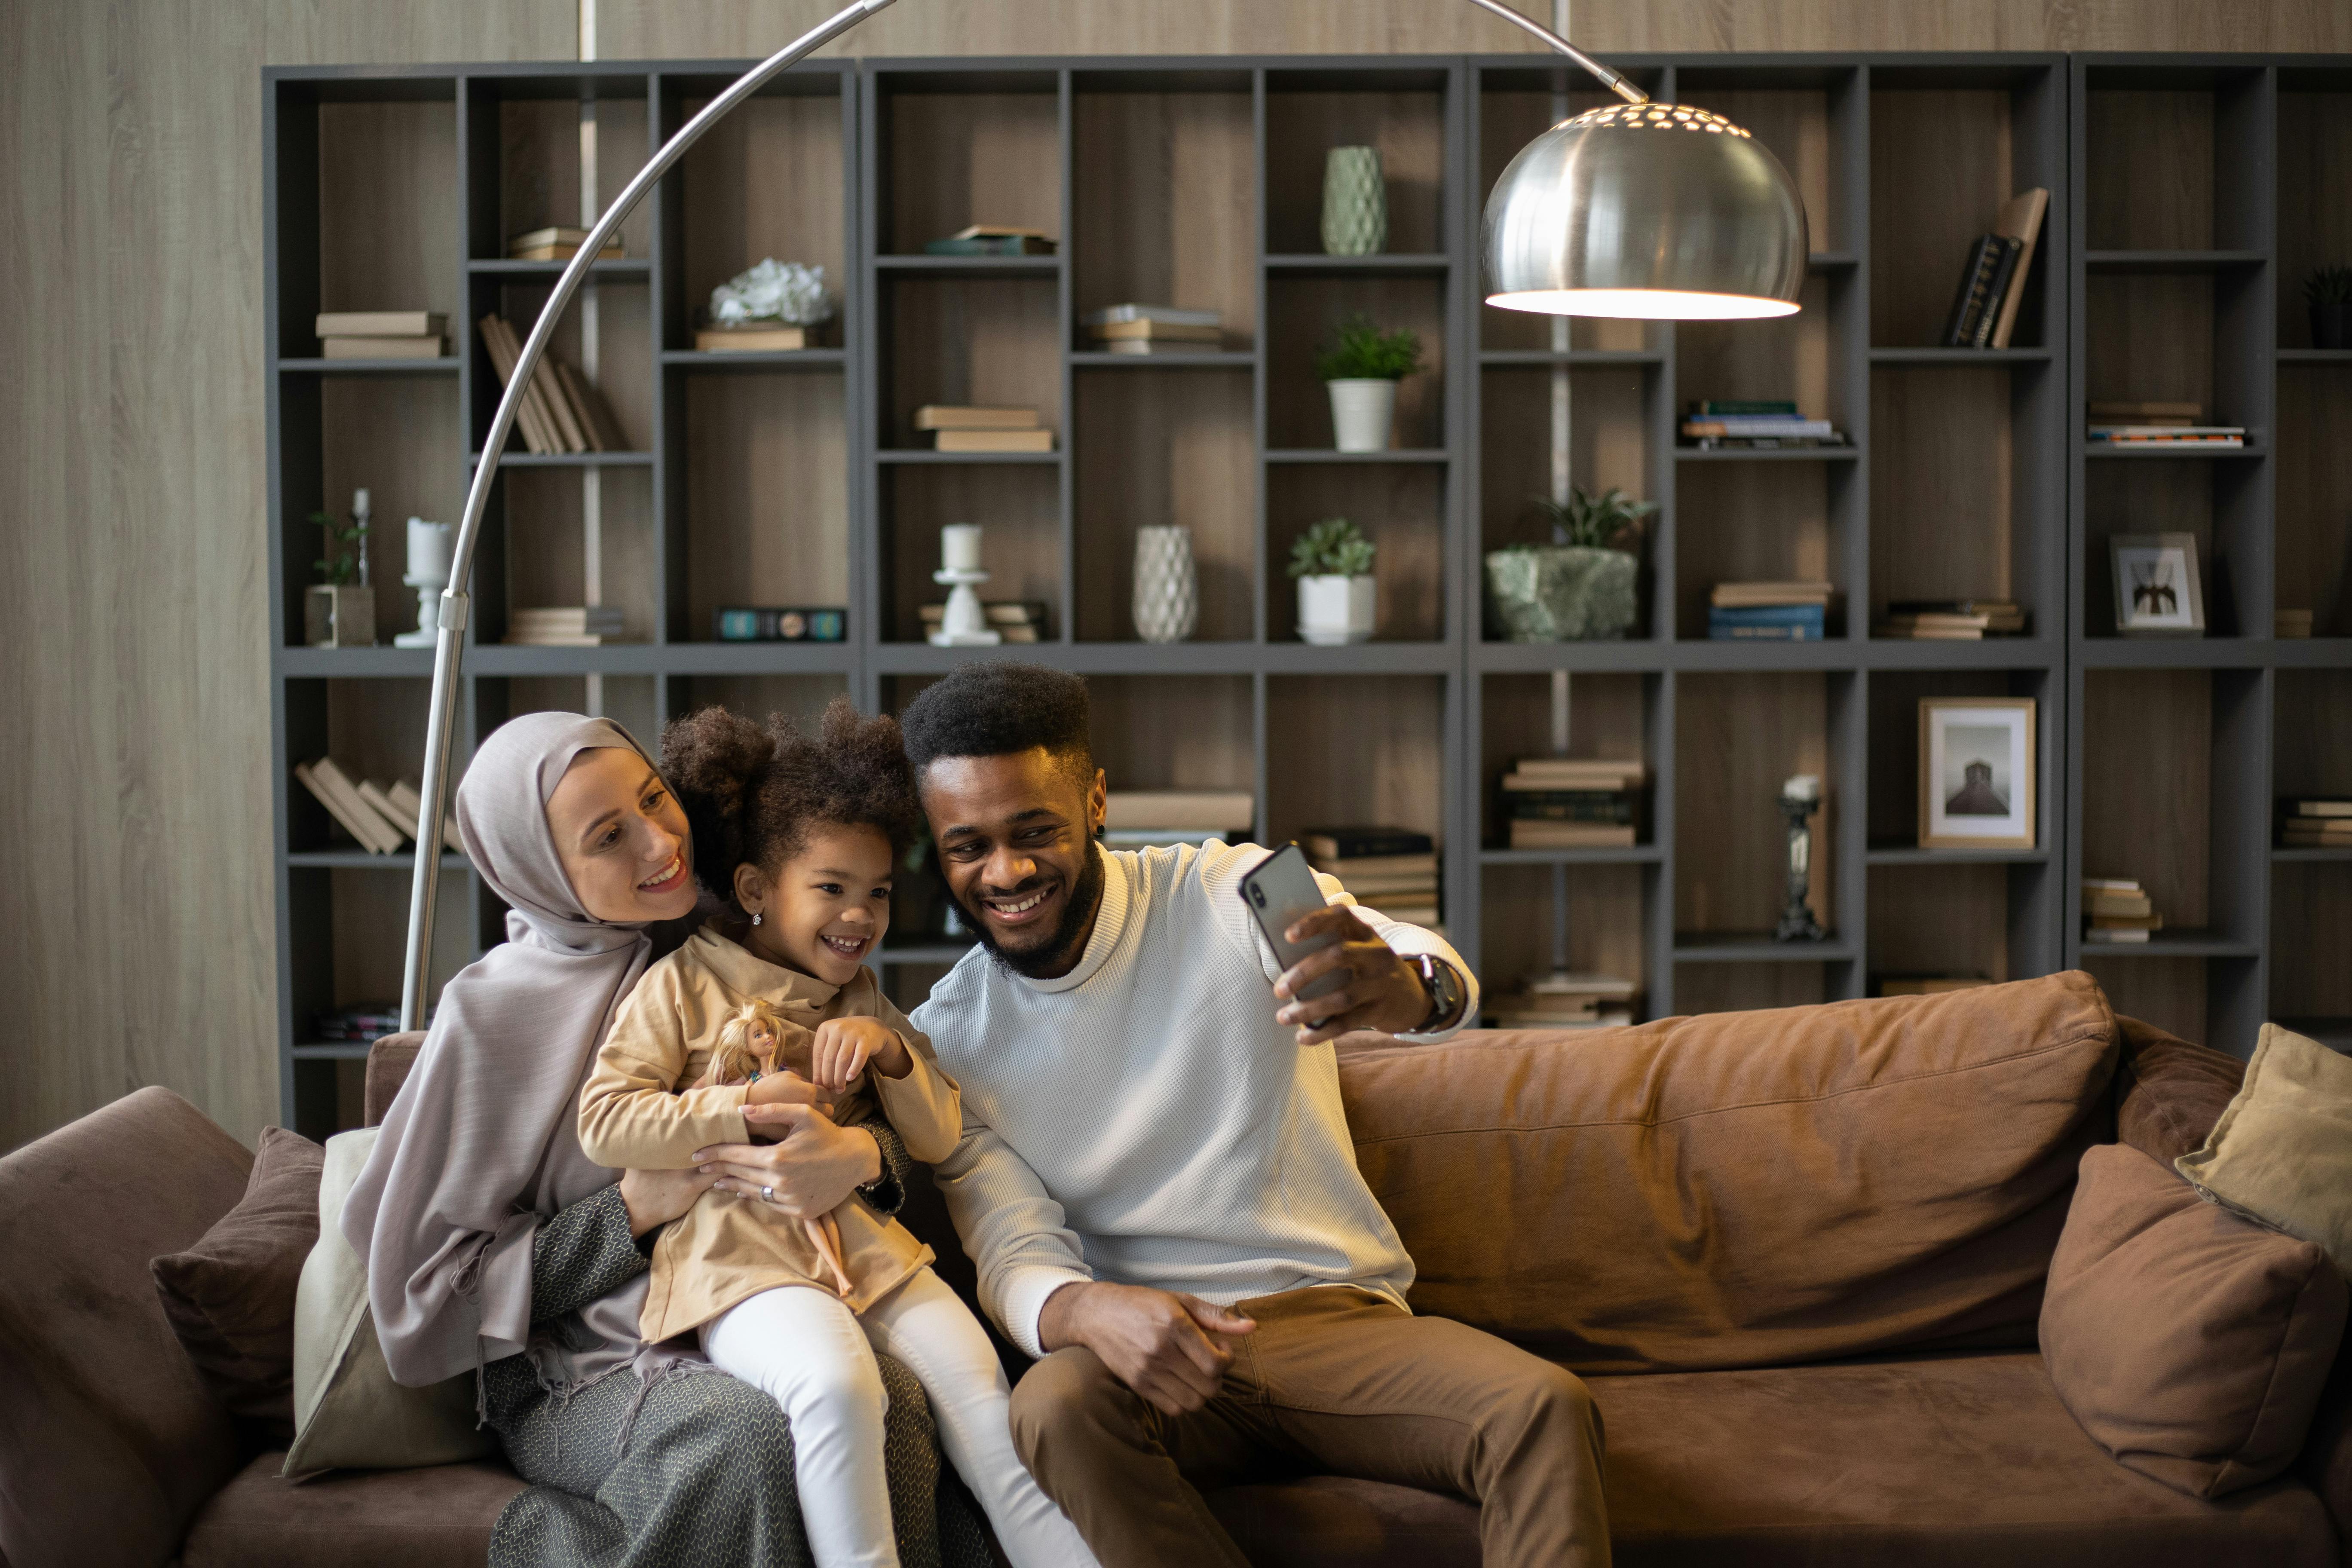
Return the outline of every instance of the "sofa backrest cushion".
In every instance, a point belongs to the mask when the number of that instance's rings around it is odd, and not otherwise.
[[[423,1031],[411,1031],[379,1037],[372,1043],[365,1068],[363,1082],[363,1126],[379,1126],[415,1061],[426,1034]]]
[[[2116,1142],[2137,1149],[2168,1167],[2177,1159],[2200,1148],[2242,1084],[2245,1063],[2226,1052],[2184,1040],[2133,1017],[2117,1016],[2120,1049],[2115,1083]]]
[[[1417,1264],[1412,1306],[1493,1331],[1587,1372],[1632,1372],[1777,1364],[1933,1345],[2032,1343],[2044,1279],[2084,1150],[2108,1134],[2116,1024],[2096,983],[2080,972],[1943,994],[1684,1018],[1591,1034],[1475,1032],[1442,1045],[1344,1053],[1339,1070],[1360,1165]]]
[[[167,1321],[150,1272],[151,1258],[187,1249],[245,1194],[252,1155],[179,1095],[149,1087],[0,1159],[0,1557],[16,1568],[102,1563],[144,1568],[170,1559],[195,1510],[221,1488],[241,1461],[229,1415],[210,1394]]]

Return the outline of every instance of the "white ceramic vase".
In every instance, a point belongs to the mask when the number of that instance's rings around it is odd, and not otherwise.
[[[1370,574],[1353,576],[1332,574],[1303,576],[1297,579],[1298,598],[1297,617],[1300,637],[1308,643],[1322,646],[1341,646],[1369,641],[1374,628],[1377,582]]]
[[[1196,629],[1199,611],[1198,577],[1188,527],[1151,525],[1137,530],[1131,611],[1139,636],[1147,643],[1168,644],[1188,639]]]
[[[1343,452],[1373,452],[1386,450],[1390,445],[1398,385],[1396,381],[1384,378],[1343,378],[1328,381],[1337,448]]]

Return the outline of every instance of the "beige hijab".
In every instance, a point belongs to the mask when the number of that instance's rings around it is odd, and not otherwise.
[[[427,1038],[341,1214],[342,1233],[368,1263],[370,1302],[385,1360],[396,1382],[423,1386],[527,1350],[548,1386],[576,1387],[636,1360],[645,1349],[635,1331],[647,1278],[644,1274],[532,1339],[531,1272],[534,1237],[541,1222],[617,1181],[619,1173],[589,1162],[577,1141],[578,1098],[616,1008],[645,970],[651,943],[642,925],[600,922],[579,907],[546,823],[545,805],[576,755],[601,747],[644,751],[618,724],[572,713],[537,713],[504,724],[479,750],[457,794],[456,816],[465,851],[508,909],[507,939],[446,984]]]

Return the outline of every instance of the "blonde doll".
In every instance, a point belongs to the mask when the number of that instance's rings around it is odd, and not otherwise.
[[[743,1005],[726,1018],[719,1029],[709,1067],[698,1087],[748,1085],[778,1072],[793,1072],[781,1061],[789,1027],[773,1006],[761,1000]],[[839,1226],[832,1213],[800,1220],[800,1225],[845,1298],[855,1291],[842,1256]]]

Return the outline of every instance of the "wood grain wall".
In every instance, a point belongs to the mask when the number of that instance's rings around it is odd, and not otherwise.
[[[0,1150],[147,1083],[173,1086],[248,1140],[277,1114],[270,893],[259,69],[266,64],[572,58],[581,49],[581,0],[216,0],[198,7],[157,0],[10,0],[0,12],[0,630],[10,654],[0,711]],[[2352,50],[2352,7],[2318,0],[1586,0],[1572,11],[1575,36],[1593,50],[2067,48]],[[836,48],[866,55],[1508,50],[1525,40],[1496,19],[1440,0],[903,0]],[[595,51],[605,58],[761,54],[828,12],[834,0],[594,0]]]

